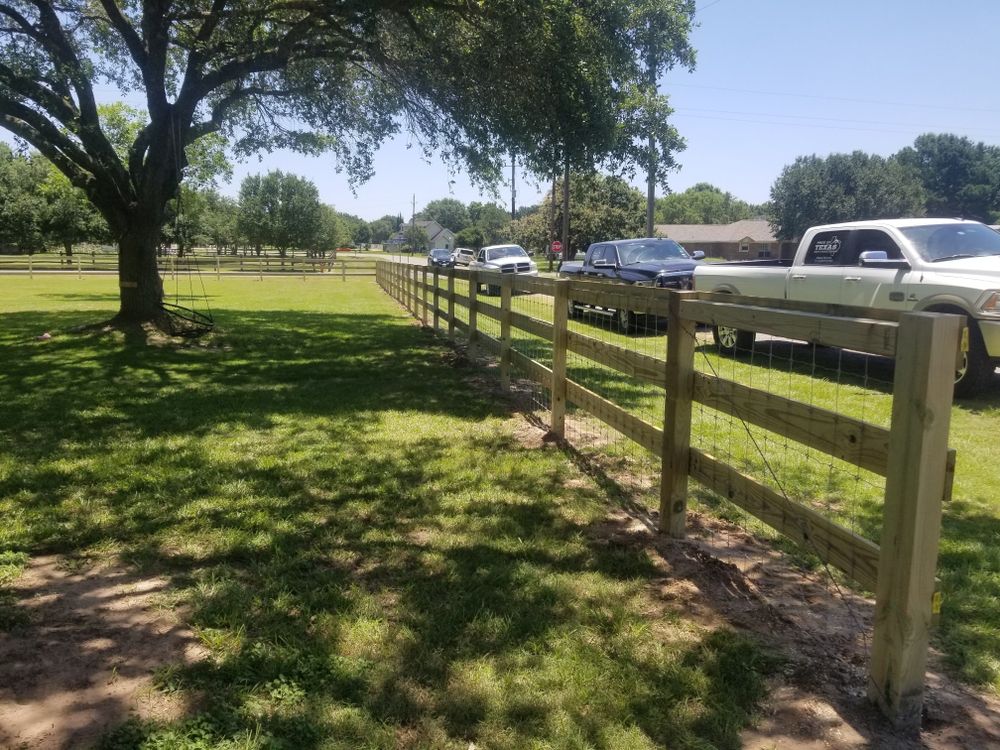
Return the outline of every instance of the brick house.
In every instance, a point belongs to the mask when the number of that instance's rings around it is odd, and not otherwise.
[[[743,260],[767,258],[792,257],[797,246],[797,241],[781,241],[775,237],[768,221],[763,219],[748,219],[722,225],[716,224],[664,224],[655,226],[656,235],[670,238],[678,242],[690,252],[702,250],[708,258],[721,258],[729,260]]]

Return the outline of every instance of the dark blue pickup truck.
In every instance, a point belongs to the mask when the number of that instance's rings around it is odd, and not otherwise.
[[[615,240],[591,244],[582,262],[564,262],[559,269],[560,277],[611,281],[635,285],[675,289],[691,289],[694,268],[705,255],[700,251],[690,254],[674,240],[661,238]],[[636,314],[630,311],[599,308],[587,308],[602,314],[613,316],[620,330],[627,332],[635,328]],[[570,317],[578,317],[583,305],[574,301],[569,302]]]

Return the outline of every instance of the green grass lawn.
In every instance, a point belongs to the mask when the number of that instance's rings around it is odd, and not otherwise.
[[[448,350],[416,326],[371,280],[205,279],[219,331],[202,343],[162,346],[127,345],[118,336],[69,332],[73,326],[107,317],[115,308],[115,278],[0,278],[0,588],[31,555],[56,552],[87,560],[116,556],[172,581],[160,604],[180,611],[211,654],[195,666],[163,669],[157,687],[194,697],[198,714],[169,724],[131,722],[106,738],[107,747],[469,748],[701,748],[738,746],[738,731],[751,720],[771,660],[751,643],[729,632],[705,630],[658,608],[645,587],[655,569],[645,554],[597,542],[589,530],[607,515],[607,500],[558,450],[522,447],[507,405],[468,384],[468,369],[453,366]],[[9,597],[0,599],[0,628],[31,628]]]

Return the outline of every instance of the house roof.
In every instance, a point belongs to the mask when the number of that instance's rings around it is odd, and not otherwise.
[[[682,243],[737,243],[746,238],[753,242],[776,242],[777,240],[767,220],[759,219],[748,219],[726,224],[664,224],[655,226],[656,233]]]

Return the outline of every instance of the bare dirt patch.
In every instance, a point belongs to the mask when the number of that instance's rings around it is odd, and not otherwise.
[[[153,598],[167,587],[166,579],[140,576],[115,563],[79,571],[68,568],[60,557],[36,557],[11,588],[30,621],[28,625],[0,635],[0,747],[21,748],[85,747],[133,713],[143,718],[169,718],[183,714],[188,706],[151,688],[153,670],[168,663],[191,662],[205,655],[191,632],[179,624],[173,613],[154,607]]]
[[[865,696],[874,601],[832,584],[820,575],[803,571],[774,550],[742,530],[712,517],[690,514],[688,540],[672,541],[656,533],[657,513],[633,508],[615,510],[604,524],[594,530],[595,539],[608,543],[639,546],[649,550],[664,576],[649,583],[661,603],[711,627],[723,624],[749,633],[782,656],[785,667],[772,681],[770,695],[759,725],[743,734],[744,747],[750,750],[845,750],[857,748],[927,748],[933,750],[967,750],[1000,746],[1000,701],[993,696],[978,694],[941,673],[938,656],[932,653],[925,697],[924,729],[919,736],[908,736],[892,729]]]
[[[777,550],[738,527],[707,515],[689,514],[687,540],[671,540],[658,534],[658,513],[629,500],[623,490],[620,507],[612,511],[604,523],[590,530],[594,544],[647,549],[662,575],[650,582],[650,595],[664,611],[676,611],[707,627],[727,626],[748,633],[781,656],[784,668],[771,682],[769,696],[757,726],[743,733],[743,747],[749,750],[854,750],[858,748],[950,750],[976,750],[1000,747],[1000,701],[996,696],[980,694],[948,677],[940,668],[940,655],[930,653],[923,728],[918,737],[896,732],[867,699],[866,690],[874,601],[834,583],[821,573],[805,572]],[[530,449],[544,441],[529,432],[545,428],[529,416],[514,430],[519,442]],[[615,482],[613,467],[599,466],[567,447],[583,472]]]

